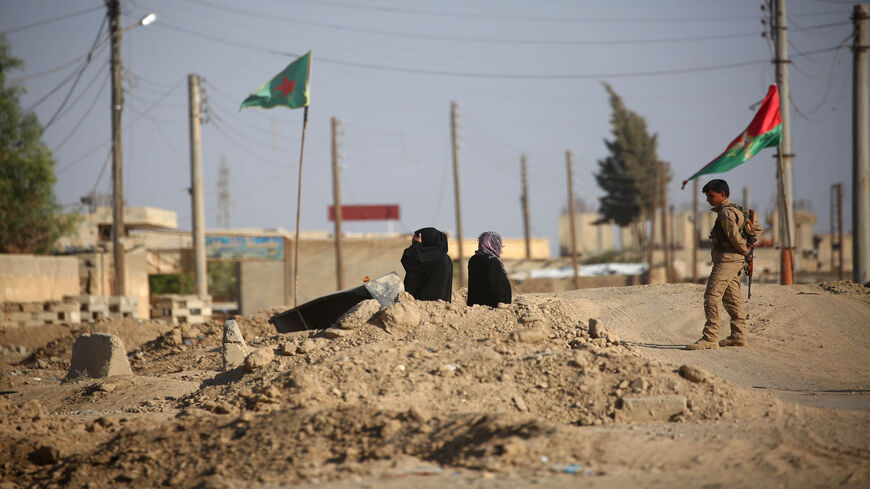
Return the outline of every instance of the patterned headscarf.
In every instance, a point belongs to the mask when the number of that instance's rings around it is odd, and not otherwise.
[[[494,258],[498,260],[504,271],[504,266],[500,258],[502,251],[502,239],[498,232],[491,231],[483,232],[478,238],[478,248],[475,252],[475,255],[481,255]]]

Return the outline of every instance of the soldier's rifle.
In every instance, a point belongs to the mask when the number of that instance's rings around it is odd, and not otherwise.
[[[748,278],[748,293],[747,300],[751,298],[751,289],[753,273],[754,257],[754,248],[756,240],[754,225],[755,217],[755,210],[749,210],[750,217],[749,220],[744,225],[748,231],[747,242],[748,252],[745,258],[745,262],[744,269]]]

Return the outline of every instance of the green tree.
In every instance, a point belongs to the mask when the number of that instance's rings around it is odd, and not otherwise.
[[[209,261],[207,267],[208,293],[212,295],[215,301],[231,301],[238,299],[238,274],[237,270],[240,265],[236,262]]]
[[[645,247],[646,239],[646,222],[654,213],[653,206],[656,187],[653,183],[655,178],[655,167],[658,160],[657,153],[657,134],[649,134],[645,118],[627,108],[621,98],[608,83],[604,83],[604,87],[608,94],[612,112],[610,119],[613,139],[605,139],[604,143],[609,153],[605,158],[598,160],[599,170],[594,177],[604,194],[599,200],[600,222],[613,222],[620,226],[631,226],[641,248]]]
[[[76,216],[62,214],[53,190],[56,179],[54,172],[55,161],[51,152],[41,141],[43,130],[35,114],[21,110],[19,98],[25,88],[6,82],[9,71],[22,67],[21,60],[12,56],[10,47],[4,35],[0,34],[0,253],[47,253],[51,251],[57,239],[72,230]]]

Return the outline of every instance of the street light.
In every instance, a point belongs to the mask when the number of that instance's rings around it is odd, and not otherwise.
[[[119,0],[106,0],[110,22],[112,95],[111,100],[112,134],[112,147],[113,163],[112,167],[113,209],[113,246],[114,284],[113,295],[120,296],[126,295],[126,275],[125,256],[121,240],[125,232],[123,213],[124,208],[123,197],[121,114],[123,106],[123,98],[121,82],[121,70],[120,47],[122,33],[139,26],[146,26],[156,21],[156,15],[150,12],[137,23],[122,29],[120,25],[120,9]]]
[[[155,13],[151,12],[146,15],[141,19],[137,22],[126,27],[123,30],[125,33],[135,28],[142,26],[147,26],[151,24],[156,21],[157,17]]]
[[[154,22],[157,18],[156,14],[152,12],[153,13],[149,13],[139,21],[139,25],[146,26]]]

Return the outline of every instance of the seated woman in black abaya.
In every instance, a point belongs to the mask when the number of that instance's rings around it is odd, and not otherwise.
[[[502,239],[498,233],[490,231],[482,233],[478,239],[479,245],[474,255],[468,261],[468,290],[467,305],[471,306],[477,304],[495,307],[500,303],[511,304],[511,286],[506,274],[501,258],[502,250]]]
[[[443,232],[431,227],[416,230],[411,245],[404,250],[401,262],[406,272],[404,283],[405,290],[418,300],[443,300],[450,303],[452,296],[453,262],[447,254],[448,249],[447,238]]]

